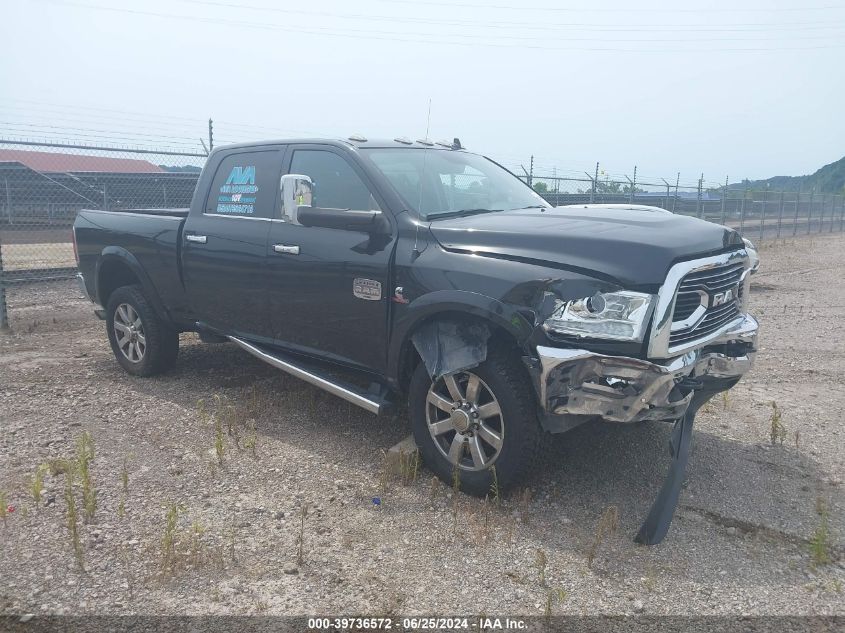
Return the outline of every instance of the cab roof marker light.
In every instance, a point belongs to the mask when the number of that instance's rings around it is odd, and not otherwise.
[[[438,141],[434,144],[450,149],[453,149],[453,143],[449,141],[443,140],[442,141]]]
[[[367,141],[367,138],[360,134],[353,134],[348,137],[348,141],[349,140],[356,142],[362,142],[362,143]]]
[[[428,139],[420,139],[416,140],[416,143],[430,147],[435,145],[434,144],[434,143]]]
[[[404,144],[409,145],[413,144],[413,141],[406,137],[397,137],[393,139],[396,142]]]

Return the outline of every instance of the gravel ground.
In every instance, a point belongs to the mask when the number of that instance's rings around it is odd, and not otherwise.
[[[845,411],[845,284],[845,235],[828,235],[765,245],[762,271],[755,277],[751,302],[764,330],[757,366],[725,399],[715,398],[698,417],[687,482],[672,529],[663,544],[649,548],[631,542],[668,467],[668,425],[590,425],[556,438],[548,468],[497,504],[453,494],[423,468],[408,485],[385,475],[383,452],[410,432],[404,418],[378,419],[272,369],[230,345],[206,345],[186,334],[176,369],[161,378],[137,379],[122,372],[112,358],[102,326],[70,281],[14,288],[9,297],[14,333],[0,337],[0,488],[13,510],[0,528],[0,613],[207,614],[427,613],[590,614],[845,614],[843,418]],[[83,432],[90,432],[96,453],[89,466],[97,509],[86,523],[79,475],[74,488],[80,556],[74,554],[63,474],[46,474],[40,502],[34,502],[31,483],[39,464],[74,455]],[[828,564],[815,564],[809,542],[826,521]],[[598,525],[616,511],[619,529],[607,529],[596,547]],[[773,401],[781,414],[781,439],[771,442]],[[217,458],[218,423],[224,456]]]

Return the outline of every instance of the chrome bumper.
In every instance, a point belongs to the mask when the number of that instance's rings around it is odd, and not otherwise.
[[[756,350],[758,323],[751,315],[743,315],[723,333],[700,348],[691,350],[680,356],[657,363],[635,358],[608,356],[581,349],[567,349],[538,346],[537,351],[540,364],[538,392],[546,414],[557,416],[600,417],[608,421],[626,423],[648,420],[677,419],[685,413],[692,397],[690,391],[677,389],[677,383],[685,378],[694,378],[712,387],[728,389],[751,368]]]

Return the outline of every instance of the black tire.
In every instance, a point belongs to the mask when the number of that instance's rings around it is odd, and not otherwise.
[[[151,376],[164,372],[173,366],[178,355],[179,341],[179,333],[160,319],[153,309],[140,286],[122,286],[111,293],[106,310],[106,327],[109,340],[114,356],[123,369],[131,374],[139,376]],[[135,326],[133,342],[126,343],[126,337],[119,340],[115,326],[116,320],[120,326],[125,326],[125,322],[132,321],[134,325],[139,322],[139,326]],[[142,338],[145,344],[140,348]]]
[[[540,460],[544,433],[539,424],[533,391],[518,354],[503,347],[491,343],[486,361],[474,369],[456,374],[475,374],[498,402],[501,413],[501,448],[489,466],[475,471],[460,467],[459,482],[461,490],[472,495],[483,496],[490,493],[494,482],[493,470],[490,466],[495,466],[495,480],[501,492],[521,481]],[[444,454],[429,430],[427,411],[431,405],[426,401],[433,383],[421,361],[412,376],[409,391],[409,415],[414,437],[424,463],[442,480],[450,486],[454,484],[456,466]],[[448,431],[454,442],[457,431]],[[471,460],[466,454],[470,452],[467,447],[464,459]],[[448,434],[443,441],[449,443]]]

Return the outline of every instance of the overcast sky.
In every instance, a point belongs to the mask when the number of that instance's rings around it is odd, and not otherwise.
[[[674,2],[601,0],[565,3],[548,0],[310,0],[306,2],[214,0],[19,0],[4,0],[0,25],[0,131],[5,136],[198,148],[210,115],[214,118],[217,142],[296,136],[424,137],[431,100],[430,138],[460,138],[468,148],[486,153],[513,168],[535,156],[535,174],[570,174],[593,169],[597,160],[609,174],[629,174],[637,164],[640,178],[695,181],[701,172],[712,182],[808,173],[845,155],[845,7],[843,0]]]

